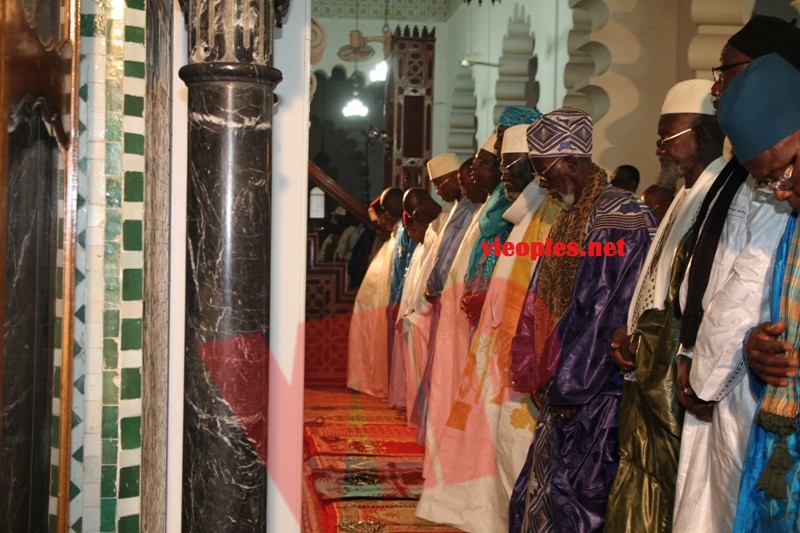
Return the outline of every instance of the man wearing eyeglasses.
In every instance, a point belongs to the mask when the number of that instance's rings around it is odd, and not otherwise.
[[[531,438],[536,413],[529,396],[511,391],[508,376],[509,351],[524,297],[537,260],[522,254],[499,258],[488,288],[478,327],[470,347],[465,371],[460,375],[457,392],[448,413],[447,423],[435,437],[439,464],[445,483],[424,492],[416,513],[423,518],[452,525],[464,531],[480,533],[504,533],[508,531],[508,500]],[[535,183],[527,154],[526,125],[516,125],[505,129],[501,152],[501,170],[506,196],[514,198],[514,202],[502,217],[515,225],[506,241],[514,244],[544,241],[560,209],[560,203],[550,197]],[[467,464],[464,456],[473,458]]]
[[[453,152],[435,156],[427,164],[428,172],[434,185],[444,200],[449,197],[447,187],[458,187],[459,197],[447,218],[424,268],[422,293],[416,296],[415,313],[421,314],[429,322],[427,339],[435,339],[441,307],[439,301],[447,275],[454,260],[458,248],[471,221],[485,199],[485,195],[476,196],[474,192],[475,186],[469,178],[469,169],[464,167]],[[417,426],[417,442],[424,445],[427,422],[427,407],[430,393],[431,367],[433,359],[430,340],[426,340],[427,344],[424,348],[425,367],[420,370],[422,374],[421,381],[413,406],[409,406],[411,423]],[[461,179],[462,168],[466,175],[465,186]]]
[[[787,220],[788,209],[757,184],[740,163],[737,154],[722,171],[707,195],[715,200],[693,226],[697,237],[676,305],[681,319],[676,387],[679,401],[687,410],[682,431],[673,523],[676,532],[731,531],[736,506],[735,488],[739,485],[745,448],[755,405],[743,359],[742,339],[748,329],[768,318],[769,285],[766,274],[772,267],[771,262]],[[790,56],[793,43],[800,44],[799,31],[787,23],[771,17],[755,17],[725,44],[721,66],[714,69],[716,80],[711,93],[720,100],[731,83],[751,66],[753,59],[777,49]],[[746,112],[746,104],[739,107],[735,112]],[[769,95],[769,86],[762,88]]]
[[[712,92],[715,98],[714,106],[717,107],[720,96],[730,82],[754,59],[773,52],[779,54],[796,68],[800,68],[800,30],[794,24],[776,17],[757,15],[750,19],[744,27],[731,37],[723,47],[720,59],[720,65],[711,69],[714,80]]]
[[[675,359],[677,344],[671,341],[676,323],[672,302],[674,293],[682,278],[685,265],[685,238],[710,187],[727,162],[722,156],[724,135],[716,121],[709,80],[692,79],[679,82],[666,95],[658,125],[657,155],[661,164],[662,175],[673,181],[682,177],[686,184],[677,194],[656,234],[638,280],[625,325],[615,331],[611,347],[611,357],[625,376],[620,413],[620,465],[610,494],[606,520],[606,531],[667,531],[671,528],[681,431],[684,413],[675,395]],[[636,505],[630,505],[631,500],[641,494],[651,495]]]
[[[745,346],[747,360],[752,376],[750,380],[751,387],[759,402],[749,436],[733,531],[739,532],[800,531],[800,440],[798,420],[798,348],[800,344],[800,228],[795,222],[800,202],[800,188],[798,156],[800,152],[800,102],[797,97],[800,80],[800,72],[777,54],[771,54],[755,60],[731,83],[720,101],[719,119],[744,165],[765,189],[772,190],[776,199],[788,202],[795,213],[788,223],[776,255],[769,306],[769,321],[764,321],[747,334]]]
[[[531,393],[540,413],[528,457],[515,486],[510,508],[511,531],[535,532],[548,530],[586,532],[603,530],[608,494],[618,465],[618,412],[623,380],[609,357],[613,328],[625,319],[636,282],[657,224],[651,212],[633,193],[609,185],[606,173],[591,161],[592,121],[588,114],[575,108],[561,108],[542,117],[527,130],[530,163],[541,187],[565,204],[548,235],[553,243],[578,243],[583,253],[575,257],[544,256],[540,261],[527,293],[512,346],[512,383],[515,390]],[[586,252],[591,242],[625,242],[624,255],[592,257]]]

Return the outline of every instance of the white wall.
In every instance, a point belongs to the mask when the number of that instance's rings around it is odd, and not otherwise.
[[[436,29],[436,67],[434,76],[434,109],[433,154],[441,153],[447,149],[449,98],[454,88],[453,81],[467,50],[468,33],[470,41],[469,48],[477,60],[493,63],[498,61],[510,19],[515,11],[522,8],[530,19],[531,30],[535,38],[534,52],[538,59],[538,80],[541,87],[539,107],[543,111],[549,111],[560,106],[566,92],[563,85],[563,69],[566,62],[566,37],[571,24],[569,9],[565,2],[538,2],[534,10],[531,2],[506,0],[495,4],[486,1],[480,6],[474,1],[470,6],[460,3],[447,22],[415,21],[389,21],[390,28],[427,25]],[[476,65],[472,68],[476,86],[478,127],[477,142],[481,142],[496,126],[493,122],[494,94],[498,74],[496,68]],[[328,33],[328,44],[320,63],[315,68],[329,73],[335,65],[344,65],[349,73],[353,73],[355,64],[342,62],[336,54],[340,47],[348,43],[349,31],[355,28],[355,20],[321,18],[320,21]],[[365,36],[380,35],[384,20],[359,19],[359,27]],[[358,64],[359,71],[367,73],[382,59],[380,43],[370,43],[377,52],[370,60]],[[467,19],[471,22],[467,31]]]
[[[308,141],[310,22],[310,0],[293,0],[283,29],[276,31],[274,43],[274,66],[283,72],[284,78],[275,91],[280,100],[273,119],[272,142],[272,206],[270,312],[270,354],[268,472],[267,531],[271,533],[300,533],[303,402],[304,338],[306,275],[306,243],[308,199]]]

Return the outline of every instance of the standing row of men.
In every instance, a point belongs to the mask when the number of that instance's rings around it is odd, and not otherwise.
[[[406,191],[402,204],[409,235],[423,244],[411,253],[398,315],[372,291],[362,316],[385,325],[366,334],[358,317],[351,332],[349,386],[405,407],[426,448],[425,487],[417,511],[418,516],[473,532],[537,531],[800,531],[800,452],[798,414],[797,348],[800,342],[800,231],[794,223],[800,204],[800,161],[800,29],[773,17],[755,17],[724,46],[714,81],[689,80],[676,84],[666,96],[657,128],[656,152],[664,173],[685,178],[659,228],[650,210],[632,194],[609,185],[605,172],[591,161],[591,117],[578,109],[562,108],[537,118],[511,108],[495,137],[487,138],[472,163],[471,179],[460,176],[464,196],[470,183],[489,196],[449,230],[465,198],[437,212],[425,191]],[[491,243],[541,243],[548,239],[579,253],[497,255]],[[434,184],[457,167],[455,160],[438,170],[439,155],[428,168]],[[593,243],[624,243],[623,253],[595,256]],[[392,267],[374,265],[385,275],[407,269],[397,252]],[[726,134],[736,155],[727,160],[722,153]],[[388,212],[391,204],[388,191],[380,203]]]

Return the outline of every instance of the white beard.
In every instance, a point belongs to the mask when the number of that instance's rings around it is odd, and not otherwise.
[[[661,169],[660,175],[657,180],[657,184],[673,190],[677,181],[684,176],[684,173],[676,162],[672,162]]]

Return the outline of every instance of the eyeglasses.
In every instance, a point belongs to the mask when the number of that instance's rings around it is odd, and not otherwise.
[[[761,178],[755,181],[755,190],[769,193],[777,191],[789,190],[794,186],[793,173],[793,169],[798,155],[795,156],[785,169],[783,175],[779,178]]]
[[[519,157],[507,165],[501,165],[500,164],[499,169],[502,174],[508,173],[511,167],[513,167],[513,166],[527,157],[527,155],[526,154]]]
[[[432,181],[434,186],[437,190],[447,183],[454,179],[458,177],[458,173],[457,171],[453,173],[450,173],[445,179],[438,181],[434,180],[430,180]]]
[[[557,157],[545,170],[541,172],[537,172],[534,167],[534,178],[537,178],[540,183],[548,181],[546,175],[550,170],[562,157]]]
[[[722,83],[724,76],[724,72],[730,69],[738,66],[745,65],[751,62],[751,60],[746,60],[748,61],[743,61],[719,66],[711,69],[712,75],[714,79],[715,83]]]
[[[669,136],[665,138],[659,138],[656,142],[656,146],[658,150],[664,149],[666,143],[687,133],[693,130],[695,128],[691,127],[675,134]]]

